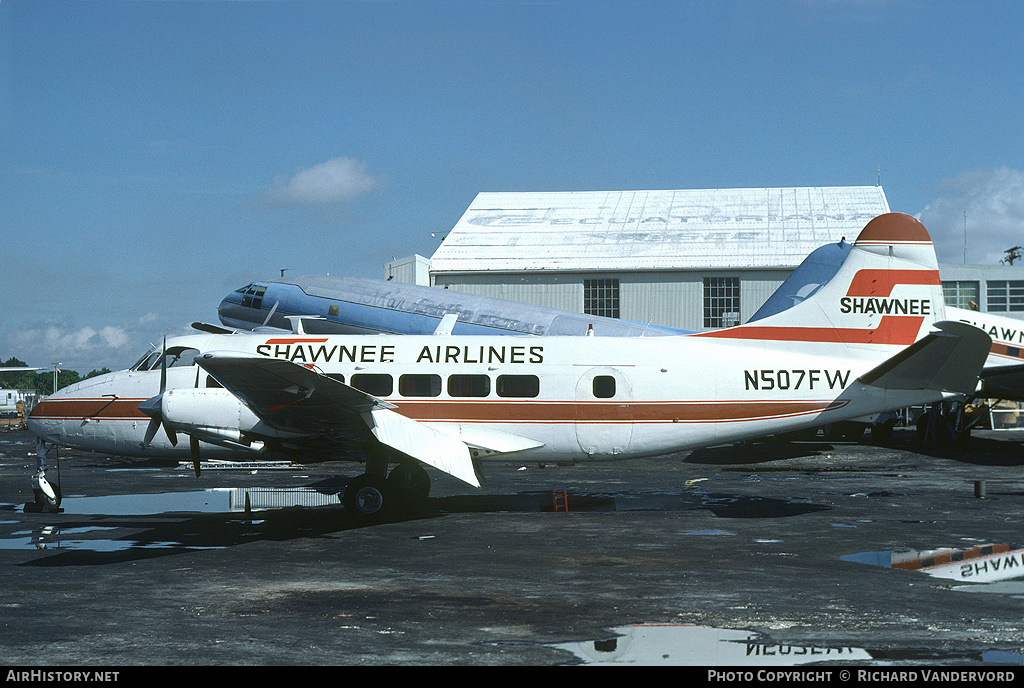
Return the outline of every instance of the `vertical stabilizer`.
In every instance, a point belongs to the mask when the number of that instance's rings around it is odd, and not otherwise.
[[[746,325],[694,335],[721,338],[803,342],[839,343],[866,348],[906,347],[930,331],[933,323],[946,319],[936,256],[930,237],[921,222],[907,214],[889,213],[872,219],[860,233],[847,257],[833,278],[810,297],[787,310]]]

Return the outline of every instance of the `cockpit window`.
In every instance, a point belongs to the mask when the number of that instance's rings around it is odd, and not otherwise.
[[[151,349],[135,364],[129,369],[131,370],[142,371],[149,370],[152,364],[159,359],[160,353],[161,353],[159,349]]]
[[[242,300],[241,302],[243,306],[258,309],[262,308],[262,301],[268,286],[254,283],[242,289],[237,290],[238,293],[242,293]]]
[[[194,358],[199,355],[200,351],[198,349],[186,347],[170,347],[166,353],[166,367],[190,366],[194,364]],[[154,367],[158,367],[161,365],[158,360]]]
[[[194,365],[194,358],[200,353],[198,349],[187,347],[171,347],[166,350],[166,368]],[[137,371],[158,370],[164,365],[161,361],[163,354],[162,349],[154,349],[149,352],[130,369]]]

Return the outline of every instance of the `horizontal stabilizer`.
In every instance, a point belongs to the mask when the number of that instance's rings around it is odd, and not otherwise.
[[[480,487],[480,483],[475,471],[467,444],[458,439],[387,409],[376,409],[363,415],[373,435],[383,444],[403,453],[416,460],[429,465],[475,487]]]
[[[979,377],[991,346],[991,338],[984,331],[963,323],[948,321],[933,323],[940,332],[932,332],[859,378],[860,383],[887,389],[914,390],[925,389],[973,395],[977,389]]]

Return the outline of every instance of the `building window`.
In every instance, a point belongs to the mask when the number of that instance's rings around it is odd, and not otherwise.
[[[978,310],[978,304],[980,303],[979,286],[979,282],[975,281],[943,281],[942,285],[944,301],[945,305],[959,308],[967,310]]]
[[[703,279],[703,327],[708,328],[718,328],[737,326],[740,320],[740,286],[738,277],[708,277]]]
[[[1024,281],[1017,281],[995,280],[986,282],[987,290],[987,310],[991,312],[1024,311]]]
[[[619,301],[619,279],[584,279],[584,314],[613,318],[620,318]]]

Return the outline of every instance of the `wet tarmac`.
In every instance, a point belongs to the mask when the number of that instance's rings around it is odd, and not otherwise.
[[[754,443],[623,462],[542,466],[512,462],[485,465],[485,486],[477,491],[435,472],[426,509],[380,525],[360,525],[347,515],[337,496],[359,466],[329,463],[204,470],[200,477],[174,462],[132,460],[64,450],[60,457],[61,514],[31,511],[32,437],[26,432],[0,433],[0,657],[11,666],[265,665],[484,665],[677,664],[706,666],[889,665],[1023,666],[1024,655],[1024,432],[980,432],[958,447],[923,447],[911,431],[898,430],[889,445],[816,441]]]

